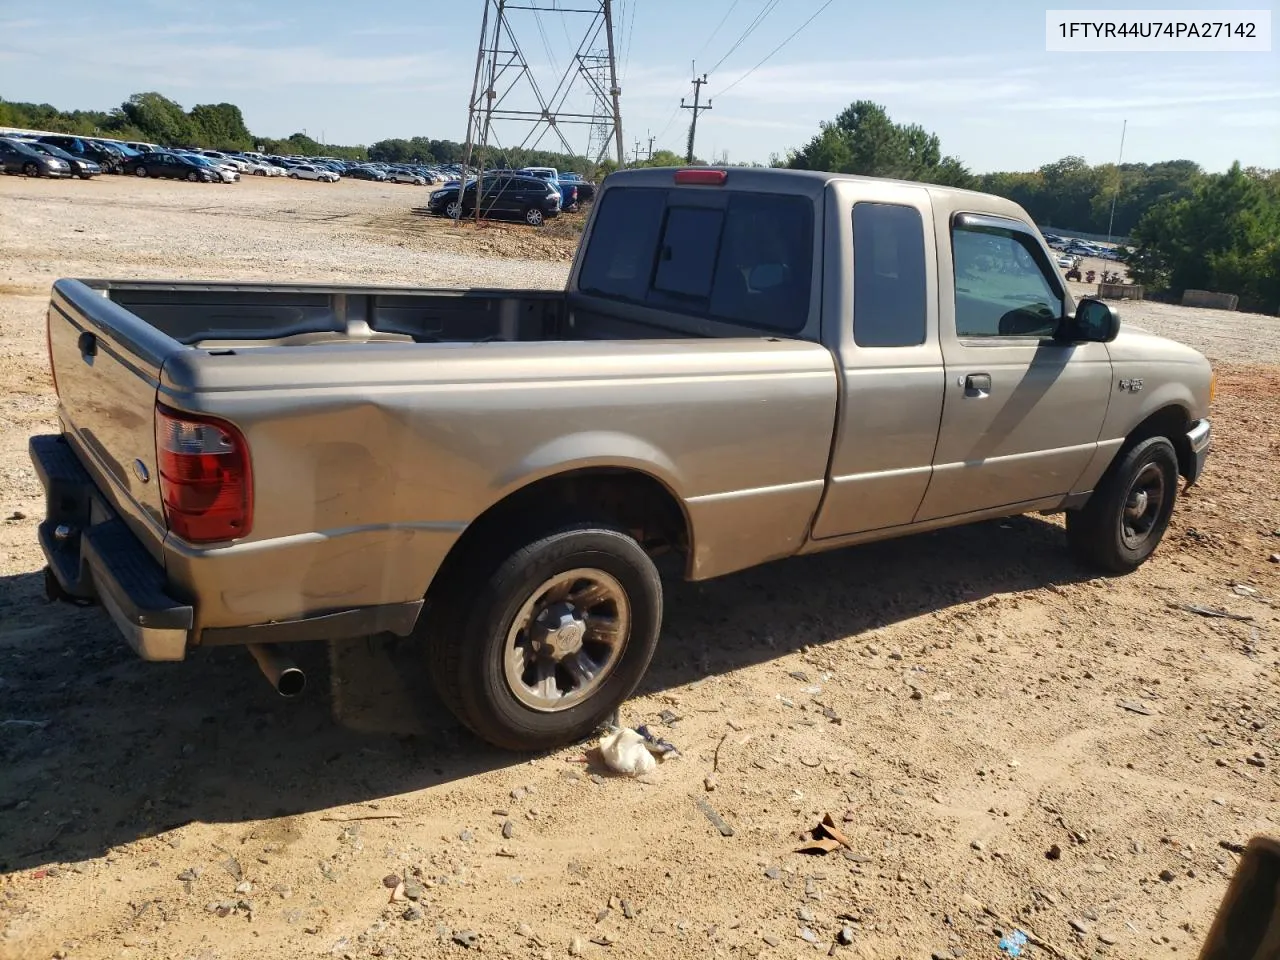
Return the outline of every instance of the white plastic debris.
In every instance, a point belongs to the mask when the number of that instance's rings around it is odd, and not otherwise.
[[[605,763],[611,770],[632,777],[638,777],[650,772],[656,767],[656,761],[650,752],[642,735],[629,728],[622,728],[599,739],[599,747]]]

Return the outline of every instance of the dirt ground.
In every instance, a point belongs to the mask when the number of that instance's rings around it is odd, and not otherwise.
[[[671,583],[662,644],[642,691],[622,709],[624,723],[647,723],[682,750],[644,782],[607,777],[577,748],[531,759],[493,751],[460,730],[433,701],[411,645],[399,643],[369,669],[396,669],[358,729],[332,722],[325,650],[301,652],[313,689],[297,702],[278,699],[242,650],[201,650],[182,664],[142,664],[97,610],[45,604],[35,530],[44,502],[24,449],[29,435],[54,428],[54,399],[44,363],[43,314],[50,280],[60,276],[182,277],[485,285],[562,283],[573,241],[515,226],[466,231],[415,214],[427,191],[407,186],[246,181],[230,187],[121,180],[51,183],[0,177],[0,938],[0,958],[464,957],[731,957],[998,958],[999,931],[1024,930],[1035,938],[1023,958],[1194,957],[1238,856],[1229,849],[1257,832],[1280,833],[1280,320],[1126,303],[1128,320],[1186,340],[1220,361],[1213,455],[1204,481],[1183,496],[1160,552],[1131,577],[1095,580],[1069,562],[1059,522],[1032,516],[790,561],[700,585]],[[817,857],[795,852],[800,834],[830,812],[853,848]],[[694,802],[706,800],[734,830],[723,837]],[[1221,608],[1246,620],[1200,617],[1185,606]],[[386,877],[419,899],[394,903]]]

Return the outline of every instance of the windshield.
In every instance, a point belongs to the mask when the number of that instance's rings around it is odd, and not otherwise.
[[[69,160],[75,159],[70,154],[60,148],[50,144],[40,143],[29,144],[30,148],[37,151],[60,159]]]

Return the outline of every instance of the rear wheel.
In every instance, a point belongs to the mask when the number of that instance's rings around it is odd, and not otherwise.
[[[135,175],[140,178],[145,178],[148,176],[148,172],[145,166],[140,165],[135,168]]]
[[[254,176],[263,176],[263,177],[267,176],[266,170],[258,169],[254,171]]]
[[[1066,513],[1068,546],[1080,561],[1112,573],[1122,574],[1135,570],[1151,555],[1159,544],[1168,525],[1176,501],[1179,472],[1176,452],[1167,437],[1157,436],[1141,441],[1125,452],[1099,484],[1084,508]]]
[[[505,556],[480,558],[457,569],[441,608],[432,611],[425,629],[433,679],[442,699],[466,726],[493,745],[512,750],[542,750],[570,743],[590,734],[633,691],[644,674],[656,648],[662,613],[662,587],[653,561],[630,535],[610,528],[587,523],[571,525],[542,536]]]
[[[543,226],[545,219],[542,210],[537,207],[530,207],[525,210],[524,216],[525,222],[532,226]]]
[[[94,175],[86,173],[82,173],[78,175],[80,179],[85,180],[89,180]]]
[[[199,174],[195,171],[190,171],[186,176],[186,180],[189,182],[196,182],[200,179]]]

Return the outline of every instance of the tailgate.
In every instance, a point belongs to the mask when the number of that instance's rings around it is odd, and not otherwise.
[[[165,528],[157,476],[154,418],[159,375],[166,358],[182,346],[110,300],[99,291],[77,280],[59,280],[54,285],[48,317],[49,356],[59,399],[59,413],[65,434],[104,497],[115,507],[152,556],[159,560]]]

